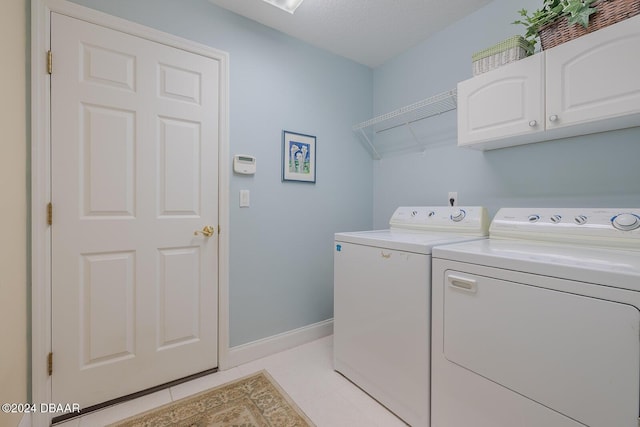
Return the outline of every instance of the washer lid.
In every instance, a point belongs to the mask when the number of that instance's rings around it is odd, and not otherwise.
[[[335,241],[382,248],[430,255],[434,246],[480,239],[485,237],[471,236],[452,233],[415,231],[389,229],[385,230],[379,230],[355,232],[335,233]]]
[[[450,260],[515,271],[522,272],[633,290],[640,291],[640,252],[625,250],[583,246],[569,244],[520,240],[506,240],[490,238],[484,240],[437,247],[433,251],[433,258]]]

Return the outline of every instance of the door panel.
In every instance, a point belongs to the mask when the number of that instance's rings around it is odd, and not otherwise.
[[[200,211],[200,166],[199,162],[200,152],[200,125],[197,123],[161,117],[158,121],[159,129],[159,145],[158,149],[159,155],[158,176],[160,200],[160,216],[192,215],[197,216]]]
[[[88,368],[94,365],[105,362],[112,362],[119,359],[128,358],[134,355],[134,339],[135,335],[134,318],[135,265],[135,251],[125,252],[84,255],[81,275],[82,283],[80,299],[80,311],[81,315],[80,328],[80,346],[83,356],[81,368]]]
[[[159,317],[159,349],[197,339],[199,335],[199,319],[201,314],[198,300],[200,252],[198,246],[188,248],[179,248],[163,249],[159,250],[160,262],[159,305],[158,309]]]
[[[136,115],[134,111],[124,111],[103,106],[87,105],[82,105],[81,121],[84,131],[82,142],[79,168],[82,173],[81,184],[81,204],[84,209],[84,216],[135,216],[134,210],[136,195],[136,188],[134,176],[136,145],[136,137],[135,133]]]
[[[85,407],[217,367],[218,247],[216,236],[194,235],[194,231],[218,224],[218,115],[219,61],[61,15],[52,13],[52,49],[56,62],[51,79],[52,93],[51,191],[55,215],[52,231],[52,346],[55,360],[52,384],[53,402],[76,402]]]

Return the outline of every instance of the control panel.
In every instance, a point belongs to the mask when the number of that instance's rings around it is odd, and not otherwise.
[[[632,209],[613,209],[549,208],[533,209],[527,208],[504,208],[499,210],[492,222],[489,235],[493,238],[515,238],[563,242],[585,243],[625,248],[634,247],[640,248],[640,208]]]
[[[233,160],[233,169],[235,173],[251,175],[256,173],[256,159],[254,156],[246,155],[234,155]]]
[[[466,207],[454,206],[426,207],[401,207],[397,208],[390,220],[389,224],[392,229],[423,230],[428,231],[457,232],[482,236],[488,235],[489,219],[486,208],[480,207]]]

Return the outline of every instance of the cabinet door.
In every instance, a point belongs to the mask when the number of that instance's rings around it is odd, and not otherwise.
[[[483,146],[482,142],[521,135],[536,134],[544,130],[544,81],[543,77],[544,67],[544,54],[537,54],[459,83],[458,88],[458,145],[473,148],[497,148]]]
[[[546,97],[547,101],[546,126],[549,130],[556,128],[589,122],[602,121],[603,128],[590,130],[601,131],[612,129],[608,125],[614,117],[628,117],[628,123],[622,123],[614,127],[640,126],[640,55],[638,49],[640,45],[640,15],[566,43],[546,51]]]

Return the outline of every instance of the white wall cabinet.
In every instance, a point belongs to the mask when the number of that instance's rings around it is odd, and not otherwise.
[[[546,52],[546,68],[547,82],[546,86],[547,128],[551,129],[640,112],[640,16],[638,16],[561,45]],[[557,120],[550,121],[555,115]],[[636,126],[640,124],[636,119]]]
[[[541,138],[540,134],[544,129],[545,110],[544,105],[544,55],[535,55],[462,82],[458,83],[458,146],[474,146],[478,143],[503,139],[507,136],[518,136],[524,142],[532,142]]]
[[[485,150],[618,129],[640,125],[640,55],[637,50],[640,45],[640,17],[639,15],[530,57],[462,82],[458,83],[458,145]]]

